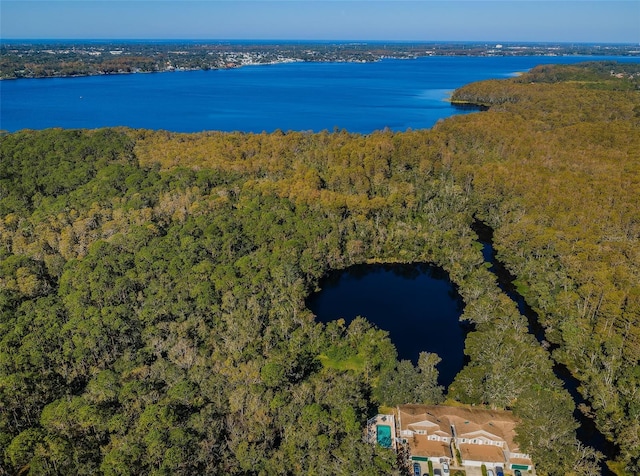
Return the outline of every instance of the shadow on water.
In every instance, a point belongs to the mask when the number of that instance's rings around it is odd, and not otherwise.
[[[491,264],[489,270],[497,277],[499,286],[516,304],[521,314],[527,318],[529,332],[534,335],[542,347],[548,351],[553,363],[554,374],[563,382],[566,389],[570,394],[575,404],[574,417],[581,424],[576,432],[577,438],[583,443],[599,451],[605,456],[605,460],[615,460],[619,452],[619,448],[607,439],[597,428],[593,419],[579,410],[583,406],[589,406],[579,391],[580,381],[573,376],[565,365],[554,360],[552,353],[558,346],[548,342],[545,337],[545,330],[539,322],[539,316],[526,302],[523,296],[519,294],[514,284],[515,278],[497,258],[493,245],[493,230],[483,222],[476,220],[472,227],[478,236],[483,248],[482,251],[485,262]],[[616,476],[603,462],[601,466],[602,476]]]
[[[480,112],[489,110],[489,107],[487,106],[476,104],[471,103],[451,102],[451,105],[457,110],[468,112],[472,112],[476,111]]]
[[[310,296],[306,306],[324,323],[342,318],[349,324],[356,316],[362,316],[382,330],[387,331],[398,352],[399,359],[410,360],[416,365],[420,351],[426,351],[438,354],[442,360],[437,367],[439,374],[438,383],[446,388],[465,364],[464,345],[466,334],[471,328],[469,323],[460,321],[464,303],[445,271],[432,265],[416,263],[412,264],[390,264],[358,265],[330,273],[320,283],[321,291]]]

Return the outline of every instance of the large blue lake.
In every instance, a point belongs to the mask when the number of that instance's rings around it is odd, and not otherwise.
[[[99,76],[74,78],[32,79],[0,81],[0,128],[11,132],[25,128],[40,129],[52,127],[75,128],[94,128],[108,126],[124,126],[185,132],[211,130],[257,132],[277,130],[330,130],[337,128],[365,134],[386,127],[394,130],[430,128],[440,119],[459,112],[445,101],[454,89],[467,83],[484,79],[506,77],[529,69],[538,64],[565,63],[605,59],[631,62],[639,59],[626,57],[539,57],[426,57],[413,60],[385,60],[375,63],[294,63],[246,67],[226,70]]]

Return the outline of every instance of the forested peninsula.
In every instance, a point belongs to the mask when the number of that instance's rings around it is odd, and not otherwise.
[[[597,475],[601,455],[576,439],[573,399],[553,371],[554,361],[564,364],[578,380],[587,403],[581,409],[618,449],[607,465],[619,475],[640,473],[640,96],[637,64],[588,63],[570,66],[543,66],[515,78],[474,83],[455,92],[452,101],[485,105],[489,110],[448,118],[430,130],[352,134],[347,132],[191,133],[124,129],[19,131],[0,138],[0,474],[405,474],[393,451],[364,442],[365,421],[381,408],[402,403],[452,403],[511,410],[521,420],[516,439],[532,457],[538,474]],[[351,323],[318,323],[304,303],[329,271],[367,262],[433,263],[447,272],[464,300],[463,318],[473,325],[464,348],[469,361],[448,389],[437,386],[436,355],[423,353],[417,365],[400,360],[387,334],[360,317]],[[473,225],[480,221],[493,228],[497,255],[517,279],[518,290],[537,313],[549,344],[543,347],[529,331],[527,321],[487,268]]]

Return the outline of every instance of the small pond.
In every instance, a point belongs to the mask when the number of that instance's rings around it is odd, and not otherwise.
[[[467,324],[459,321],[463,308],[463,302],[444,271],[428,264],[377,264],[373,265],[356,265],[340,271],[333,272],[320,283],[321,291],[310,296],[307,305],[322,323],[342,318],[349,324],[357,315],[364,317],[379,328],[387,331],[398,352],[399,359],[411,360],[416,365],[420,351],[437,353],[442,359],[438,366],[440,384],[446,387],[452,383],[455,376],[463,367],[465,358],[463,352]]]

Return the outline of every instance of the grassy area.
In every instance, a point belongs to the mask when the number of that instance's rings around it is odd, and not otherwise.
[[[395,414],[395,407],[391,407],[382,405],[378,407],[378,413],[383,414]]]
[[[320,354],[318,357],[324,367],[329,368],[340,370],[349,370],[364,371],[364,357],[358,354],[359,355],[352,356],[346,359],[333,359],[328,356],[324,354]]]

